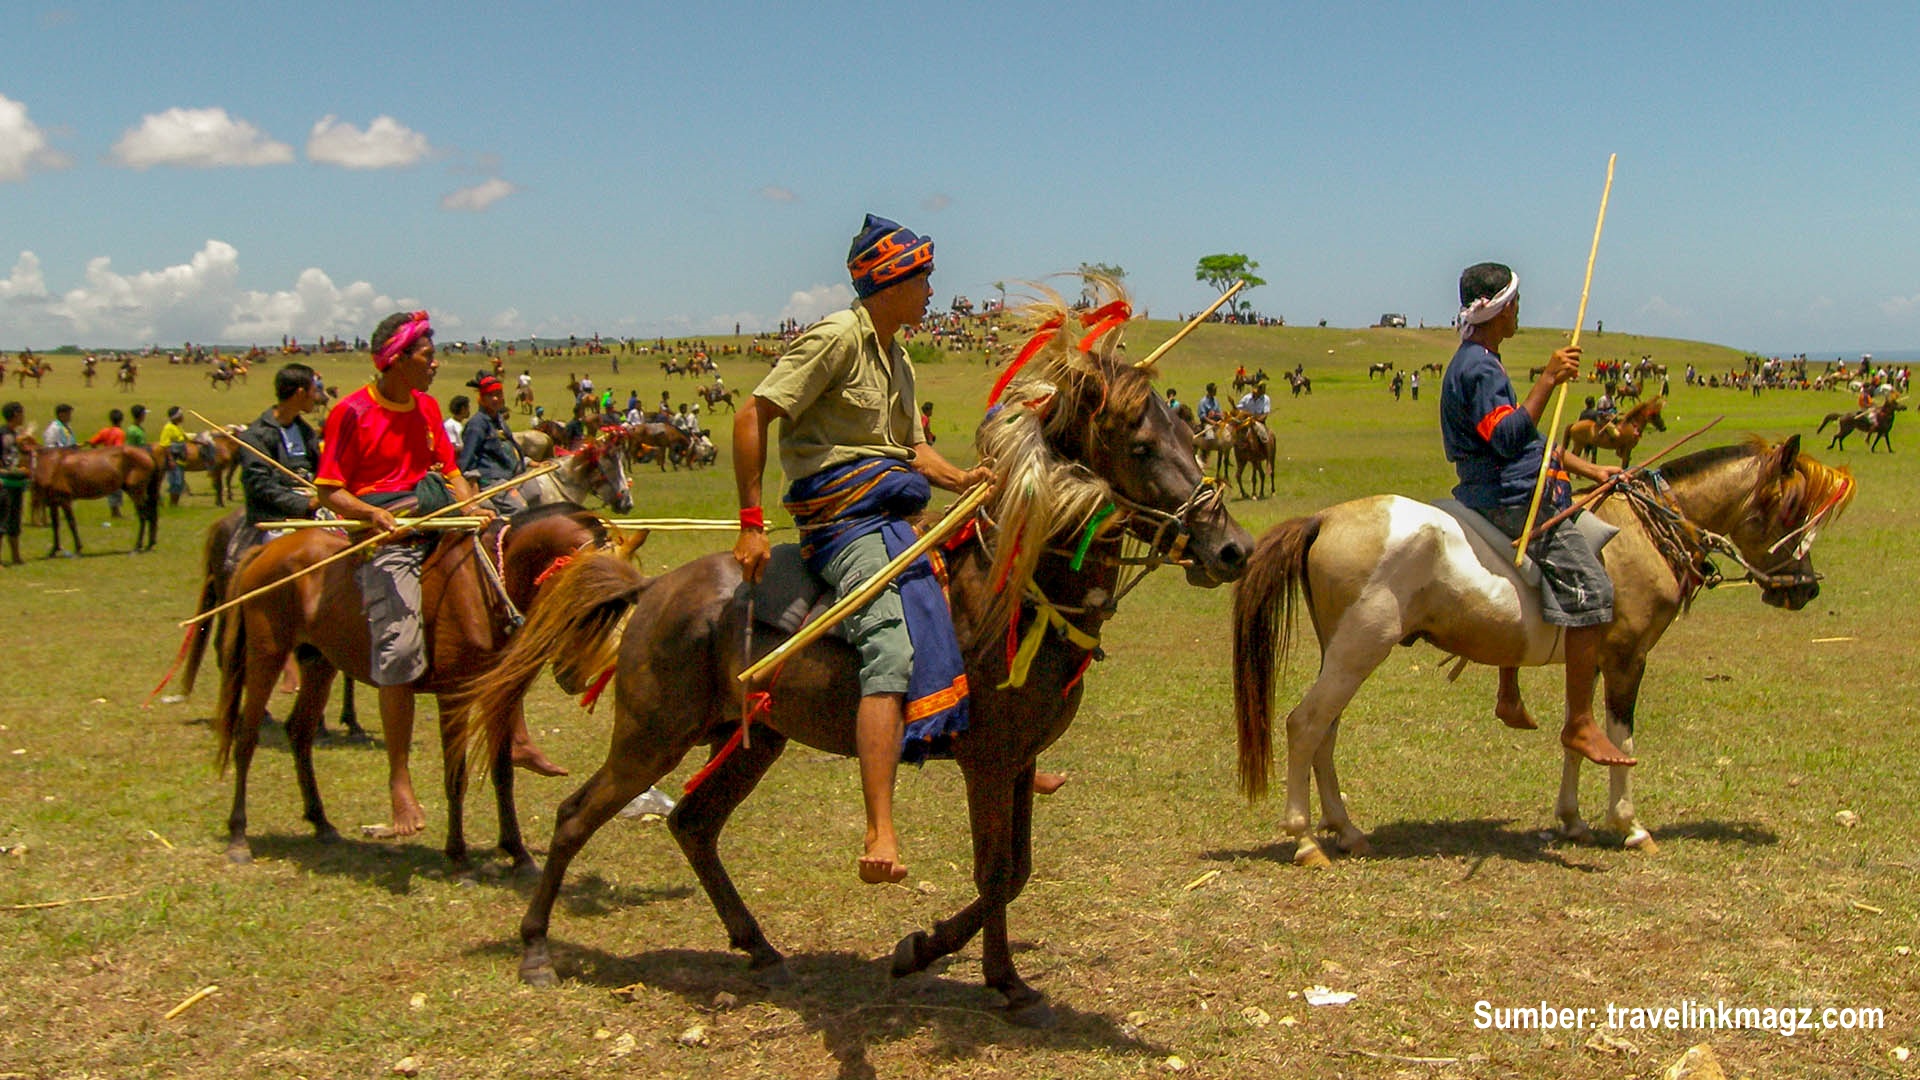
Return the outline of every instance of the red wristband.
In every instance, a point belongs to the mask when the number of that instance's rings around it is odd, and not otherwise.
[[[752,529],[765,530],[765,521],[763,508],[759,506],[741,508],[739,512],[739,519],[742,529]]]

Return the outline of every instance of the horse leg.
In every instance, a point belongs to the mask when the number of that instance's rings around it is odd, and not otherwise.
[[[301,686],[289,713],[287,726],[306,820],[314,827],[316,839],[323,844],[339,841],[339,833],[326,817],[317,783],[312,751],[335,670],[314,651],[298,658]]]
[[[520,979],[529,985],[548,986],[556,982],[548,938],[552,910],[569,864],[593,834],[629,802],[667,773],[678,760],[678,753],[644,745],[635,737],[637,725],[623,714],[606,762],[558,807],[546,865],[521,923],[523,956],[519,971]]]
[[[734,809],[748,797],[785,748],[786,737],[761,725],[752,730],[751,746],[740,746],[710,775],[680,801],[666,819],[669,828],[726,929],[730,947],[747,954],[753,979],[765,986],[783,986],[793,981],[784,957],[770,942],[738,893],[721,860],[716,842]]]
[[[73,508],[73,502],[69,501],[60,508],[65,517],[73,544],[74,555],[79,556],[83,551],[83,542],[78,528]]]
[[[1344,639],[1336,628],[1335,637],[1324,645],[1321,673],[1287,718],[1288,756],[1285,811],[1281,827],[1297,841],[1294,864],[1314,868],[1327,866],[1329,858],[1316,842],[1310,828],[1310,774],[1343,710],[1368,676],[1389,656],[1397,637],[1376,640],[1355,633]],[[1339,623],[1352,626],[1372,625],[1398,629],[1399,619],[1391,608],[1370,619],[1355,606],[1342,616]]]
[[[251,864],[252,857],[247,838],[246,797],[250,764],[258,743],[259,729],[278,673],[285,660],[285,652],[251,634],[243,661],[245,665],[238,716],[231,719],[234,724],[231,749],[235,778],[234,796],[228,821],[229,833],[227,856],[230,862],[237,864]]]
[[[1352,823],[1342,796],[1335,764],[1335,749],[1340,723],[1337,717],[1330,725],[1313,762],[1313,770],[1322,806],[1322,817],[1317,831],[1332,834],[1331,843],[1341,851],[1356,855],[1369,855],[1373,851],[1363,832]]]
[[[1628,756],[1633,754],[1634,723],[1638,692],[1645,666],[1644,657],[1636,657],[1617,669],[1607,670],[1605,677],[1605,699],[1608,716],[1609,736]],[[1637,819],[1632,802],[1631,787],[1632,768],[1615,766],[1609,769],[1609,802],[1606,820],[1609,828],[1617,828],[1625,833],[1624,845],[1629,849],[1651,854],[1657,853],[1658,847],[1651,834]]]
[[[352,678],[343,676],[343,699],[339,719],[346,732],[346,738],[352,741],[361,742],[367,741],[369,737],[357,719],[357,710],[355,704],[355,682]]]
[[[443,772],[443,787],[447,805],[447,837],[443,850],[456,873],[465,873],[471,869],[464,834],[464,802],[467,774],[464,757],[459,748],[461,733],[448,722],[452,712],[444,695],[436,695],[436,703],[439,714]]]

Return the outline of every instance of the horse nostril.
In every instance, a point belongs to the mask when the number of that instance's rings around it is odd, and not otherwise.
[[[1243,565],[1246,559],[1246,553],[1242,547],[1236,543],[1228,543],[1220,550],[1219,559],[1224,566],[1237,569]]]

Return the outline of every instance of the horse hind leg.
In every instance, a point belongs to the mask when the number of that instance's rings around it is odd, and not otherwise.
[[[243,865],[253,862],[247,835],[247,788],[251,761],[258,744],[259,731],[275,681],[286,657],[285,652],[262,640],[261,627],[249,627],[238,716],[233,719],[234,728],[231,752],[235,776],[234,795],[228,822],[229,835],[226,855],[230,862]]]
[[[1309,784],[1317,760],[1325,754],[1324,776],[1333,777],[1330,739],[1340,716],[1367,677],[1389,656],[1396,639],[1378,640],[1360,630],[1344,639],[1337,628],[1333,639],[1324,645],[1321,672],[1306,694],[1287,717],[1288,757],[1285,809],[1281,828],[1298,842],[1293,860],[1296,865],[1315,868],[1327,866],[1330,860],[1312,835]],[[1384,619],[1362,617],[1352,608],[1339,620],[1343,626],[1382,625],[1398,628],[1398,619],[1389,611]],[[1344,817],[1344,805],[1339,799],[1335,781],[1335,804],[1327,809]],[[1358,833],[1348,820],[1348,829]]]
[[[669,829],[727,930],[730,947],[748,954],[752,977],[764,986],[778,986],[790,983],[792,976],[782,955],[769,941],[734,886],[718,852],[718,838],[735,808],[746,799],[782,753],[787,738],[762,725],[752,730],[751,746],[738,746],[719,767],[678,803],[667,819]]]
[[[1365,856],[1373,852],[1365,835],[1350,819],[1340,787],[1335,764],[1335,749],[1340,725],[1337,717],[1329,727],[1326,736],[1314,758],[1313,771],[1322,806],[1322,817],[1318,827],[1320,833],[1331,834],[1331,841],[1336,848],[1348,854]]]
[[[322,843],[338,842],[339,832],[327,819],[319,791],[313,758],[313,747],[319,724],[327,701],[334,672],[331,666],[315,650],[308,650],[298,658],[301,685],[288,717],[287,727],[306,819],[314,828],[316,839]]]

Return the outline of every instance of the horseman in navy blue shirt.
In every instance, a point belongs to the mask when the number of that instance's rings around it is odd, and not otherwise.
[[[1460,478],[1453,495],[1486,517],[1511,538],[1520,538],[1540,470],[1546,466],[1547,441],[1538,428],[1554,388],[1579,375],[1580,350],[1572,345],[1556,351],[1524,400],[1518,399],[1497,349],[1519,330],[1518,277],[1508,266],[1483,262],[1463,271],[1460,281],[1459,347],[1442,377],[1440,409],[1443,445]],[[1567,716],[1560,738],[1564,746],[1601,765],[1633,765],[1594,721],[1592,704],[1599,646],[1613,617],[1613,588],[1597,553],[1574,527],[1572,517],[1533,541],[1527,550],[1542,570],[1541,611],[1545,622],[1564,628]],[[1617,467],[1592,464],[1577,456],[1555,453],[1538,516],[1543,520],[1572,504],[1569,472],[1598,482],[1620,471]],[[1496,714],[1512,728],[1536,727],[1520,701],[1516,669],[1502,668]]]

